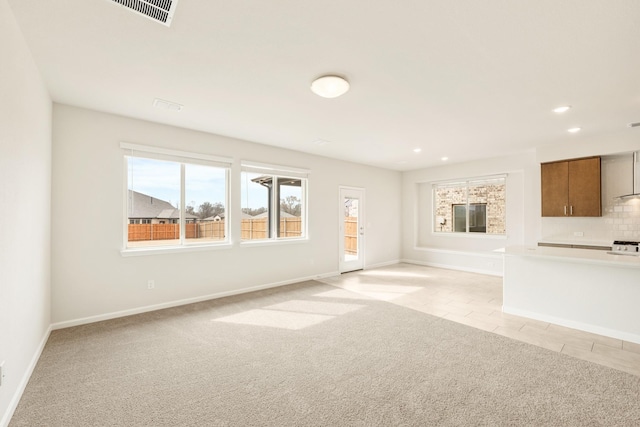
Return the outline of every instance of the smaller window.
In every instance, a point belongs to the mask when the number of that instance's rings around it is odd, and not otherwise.
[[[305,238],[307,225],[306,212],[306,193],[307,183],[306,172],[299,170],[290,170],[271,166],[247,164],[243,163],[242,167],[241,182],[242,215],[241,226],[242,241],[265,240],[276,240]]]

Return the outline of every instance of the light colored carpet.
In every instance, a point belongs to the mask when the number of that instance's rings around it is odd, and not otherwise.
[[[640,426],[640,378],[635,376],[458,324],[317,282],[311,281],[294,285],[108,321],[53,332],[9,426],[423,426],[502,425],[605,426]]]

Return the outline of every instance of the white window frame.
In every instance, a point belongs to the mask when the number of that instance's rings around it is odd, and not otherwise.
[[[230,235],[230,190],[231,186],[230,177],[230,172],[233,160],[232,158],[169,149],[125,142],[121,142],[120,147],[123,151],[123,160],[124,164],[123,173],[123,245],[121,251],[122,256],[129,256],[218,249],[231,247],[232,239]],[[132,157],[167,161],[180,163],[180,243],[140,248],[127,247],[128,239],[128,159]],[[188,164],[217,167],[225,169],[225,238],[219,241],[200,243],[186,243],[186,224],[185,213],[186,209],[185,198],[185,171]]]
[[[264,239],[244,240],[240,238],[240,245],[250,245],[255,246],[265,244],[269,245],[278,243],[280,244],[289,243],[304,242],[309,240],[308,213],[309,190],[308,189],[310,170],[285,166],[268,164],[243,160],[241,163],[241,173],[256,173],[273,177],[275,183],[280,179],[301,179],[301,187],[302,197],[301,204],[302,236],[298,237],[278,237],[278,233],[280,205],[279,197],[275,197],[275,194],[269,202],[268,211],[276,214],[270,215],[269,231],[270,236]]]
[[[431,200],[431,233],[440,236],[463,237],[469,237],[485,239],[505,239],[507,236],[507,214],[506,209],[507,205],[506,194],[507,181],[508,174],[501,174],[497,175],[493,175],[443,181],[431,182],[431,189],[432,193]],[[469,232],[469,205],[474,203],[469,203],[469,199],[468,194],[469,186],[475,183],[485,181],[497,180],[503,178],[505,187],[505,211],[504,216],[505,226],[504,233],[499,234],[495,233],[490,234],[485,232]],[[466,212],[466,232],[444,231],[438,231],[436,222],[436,187],[457,186],[465,188]],[[485,221],[488,222],[488,216]]]

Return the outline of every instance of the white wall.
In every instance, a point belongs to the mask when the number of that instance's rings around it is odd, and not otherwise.
[[[7,2],[0,0],[0,91],[2,98],[0,105],[0,222],[0,363],[4,362],[5,375],[0,388],[0,427],[7,424],[48,333],[50,322],[50,218],[51,128],[51,101]]]
[[[324,275],[336,274],[338,269],[338,189],[341,184],[366,188],[366,266],[395,262],[400,259],[400,173],[189,130],[62,105],[54,104],[53,125],[52,252],[52,318],[57,327],[109,317],[119,312],[134,312],[143,307],[155,307],[166,304]],[[123,227],[123,151],[118,147],[121,141],[235,158],[231,181],[231,216],[239,220],[239,160],[249,160],[310,169],[309,192],[309,242],[250,247],[239,245],[237,238],[231,249],[128,257],[121,257]],[[155,279],[155,290],[147,290],[147,279]]]
[[[500,158],[485,159],[472,162],[448,165],[403,173],[403,228],[402,259],[408,262],[466,270],[498,275],[502,274],[502,255],[493,251],[511,245],[531,244],[535,242],[539,233],[540,191],[539,185],[540,177],[539,167],[535,162],[535,153],[529,152],[520,155]],[[432,232],[432,202],[431,183],[441,181],[486,176],[496,174],[507,174],[507,236],[502,238],[471,235],[445,235]]]
[[[625,152],[629,152],[640,149],[640,129],[634,128],[629,128],[621,124],[621,130],[619,131],[595,136],[583,137],[578,134],[572,136],[569,140],[559,143],[542,146],[537,149],[537,161],[540,163],[568,159],[601,155],[611,155]]]

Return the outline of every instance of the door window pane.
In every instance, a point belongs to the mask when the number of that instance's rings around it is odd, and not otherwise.
[[[359,236],[358,232],[359,228],[358,220],[359,216],[359,200],[354,198],[345,197],[344,202],[344,246],[345,250],[344,257],[344,261],[352,261],[357,260],[359,256],[358,251],[358,240]]]

